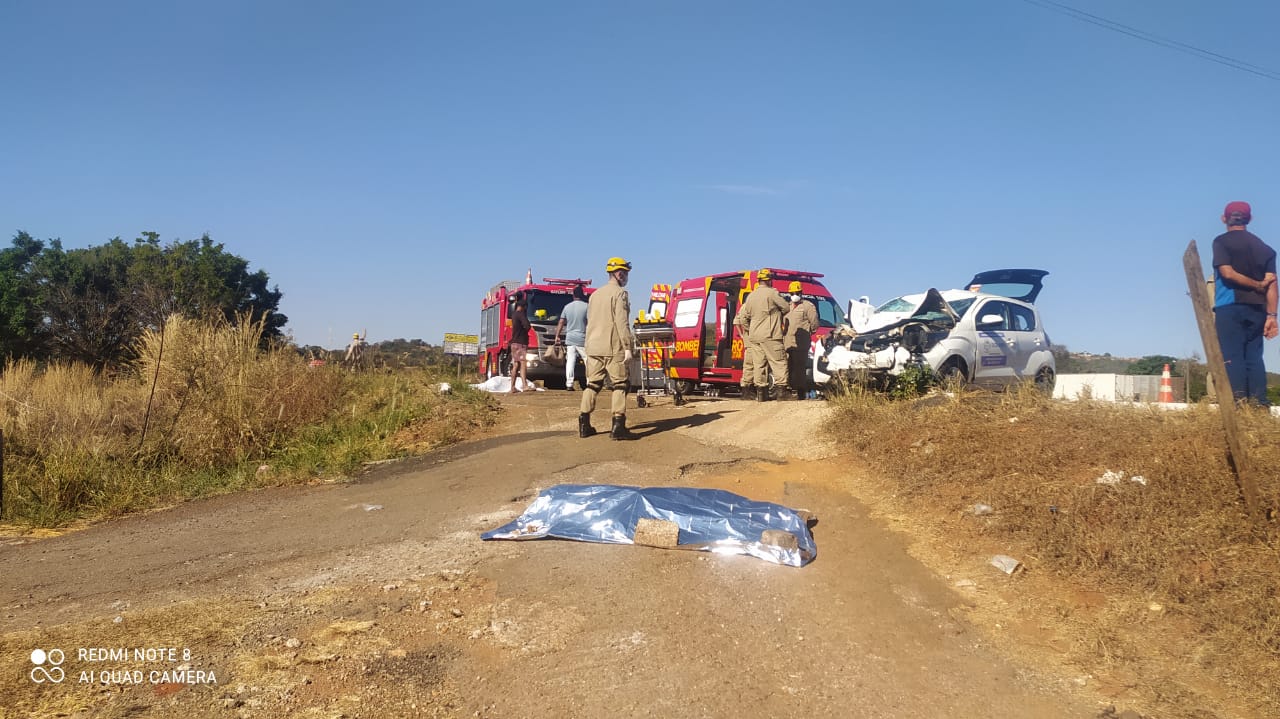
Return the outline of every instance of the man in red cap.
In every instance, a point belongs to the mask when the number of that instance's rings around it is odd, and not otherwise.
[[[1228,230],[1212,241],[1215,293],[1215,324],[1233,395],[1238,400],[1252,400],[1264,406],[1269,405],[1266,393],[1266,377],[1263,359],[1263,340],[1275,338],[1280,331],[1277,324],[1276,252],[1245,228],[1251,220],[1251,208],[1247,202],[1234,201],[1226,205],[1221,219]]]

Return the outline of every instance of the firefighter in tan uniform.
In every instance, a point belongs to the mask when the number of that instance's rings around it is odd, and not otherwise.
[[[786,356],[783,346],[783,318],[790,309],[789,304],[771,284],[772,272],[766,267],[757,272],[757,288],[747,297],[741,312],[746,315],[744,321],[747,331],[744,337],[744,354],[748,341],[756,349],[753,381],[759,402],[769,399],[769,382],[768,373],[772,371],[774,383],[781,389],[789,383]],[[779,395],[783,398],[790,398],[785,395]]]
[[[758,396],[755,384],[755,367],[760,361],[758,346],[749,339],[750,311],[745,302],[735,316],[733,323],[738,329],[743,345],[743,362],[740,382],[741,398],[745,400],[756,400]]]
[[[597,394],[602,391],[606,376],[612,385],[611,409],[612,415],[611,439],[619,440],[635,438],[625,426],[626,394],[628,383],[628,370],[634,347],[634,342],[631,330],[629,296],[625,289],[632,265],[620,257],[609,258],[606,267],[610,282],[590,295],[588,305],[585,347],[586,385],[580,405],[579,428],[580,437],[589,437],[596,434],[590,423],[590,416],[595,407]]]
[[[352,342],[348,345],[342,366],[349,367],[354,370],[360,366],[362,362],[364,350],[366,343],[359,333],[354,333]]]
[[[813,304],[801,295],[802,287],[800,282],[792,281],[789,288],[791,308],[784,319],[785,328],[784,347],[788,357],[788,369],[791,388],[798,400],[806,398],[809,390],[807,367],[813,331],[817,329],[819,322],[817,311]]]

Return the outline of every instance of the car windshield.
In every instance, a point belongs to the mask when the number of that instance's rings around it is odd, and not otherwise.
[[[899,313],[910,314],[915,312],[923,300],[923,296],[919,295],[895,298],[886,302],[876,309],[876,313]],[[947,303],[958,317],[963,317],[967,311],[973,304],[977,296],[950,300]],[[913,301],[907,297],[915,297],[920,298]],[[939,313],[928,313],[932,316]]]
[[[899,297],[888,301],[883,304],[876,309],[876,313],[887,312],[896,312],[910,313],[920,304],[917,302],[910,301],[904,297]]]
[[[845,323],[846,319],[843,309],[837,304],[833,298],[827,297],[812,297],[810,298],[814,303],[819,315],[819,326],[823,327],[834,328]]]
[[[527,311],[527,316],[531,323],[540,323],[557,322],[565,306],[573,299],[569,293],[552,293],[534,290],[529,292],[529,299]]]

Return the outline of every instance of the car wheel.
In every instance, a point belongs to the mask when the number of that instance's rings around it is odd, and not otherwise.
[[[681,395],[687,395],[692,394],[696,386],[691,380],[676,380],[674,384],[675,392]]]
[[[968,379],[965,363],[959,357],[951,357],[945,361],[936,373],[940,384],[948,385],[961,386],[967,383]]]
[[[1053,368],[1046,366],[1039,369],[1036,374],[1034,380],[1036,388],[1047,396],[1052,396],[1053,391],[1056,379],[1056,374]]]

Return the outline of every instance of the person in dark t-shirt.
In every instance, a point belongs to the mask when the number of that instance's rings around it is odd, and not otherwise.
[[[524,391],[527,385],[526,372],[526,356],[529,344],[531,329],[531,324],[527,316],[527,307],[526,300],[521,296],[516,299],[512,314],[512,334],[509,346],[509,350],[511,358],[511,385],[508,392]],[[519,376],[519,384],[516,383]]]
[[[1213,239],[1215,325],[1234,399],[1252,400],[1264,406],[1269,405],[1266,394],[1266,377],[1263,356],[1263,340],[1275,338],[1280,331],[1277,324],[1276,251],[1245,228],[1251,220],[1251,208],[1248,203],[1236,201],[1227,204],[1221,219],[1228,231]]]

